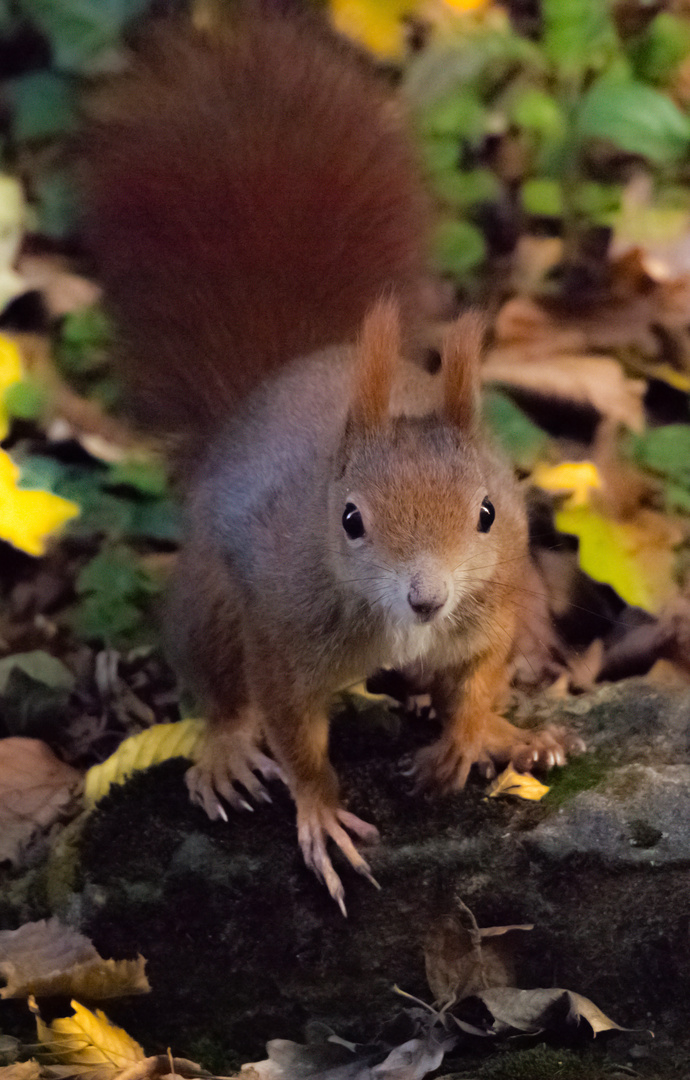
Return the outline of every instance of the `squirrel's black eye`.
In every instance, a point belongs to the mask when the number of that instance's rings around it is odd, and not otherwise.
[[[495,518],[495,510],[491,501],[485,497],[481,505],[477,528],[479,532],[486,533],[490,530]]]
[[[355,504],[348,502],[345,508],[342,520],[343,527],[347,535],[352,541],[360,538],[364,535],[365,530],[361,514]]]

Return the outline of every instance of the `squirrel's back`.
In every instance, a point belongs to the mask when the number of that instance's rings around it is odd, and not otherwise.
[[[404,313],[413,313],[423,258],[425,206],[412,153],[393,99],[364,61],[311,18],[254,13],[229,26],[204,33],[179,24],[158,26],[128,72],[96,102],[88,129],[84,170],[88,234],[119,334],[119,353],[146,421],[168,431],[206,431],[265,375],[293,358],[355,337],[366,311],[386,289],[399,295]]]

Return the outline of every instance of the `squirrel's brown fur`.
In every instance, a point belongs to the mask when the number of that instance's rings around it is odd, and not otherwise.
[[[330,837],[361,874],[370,871],[345,829],[370,839],[377,831],[339,804],[337,778],[328,760],[328,707],[332,693],[384,666],[397,667],[430,691],[444,733],[416,759],[418,782],[451,791],[462,787],[472,764],[512,759],[524,767],[564,760],[562,745],[552,733],[519,732],[498,715],[527,563],[525,511],[512,475],[482,439],[477,412],[480,323],[464,316],[445,340],[438,379],[403,361],[407,332],[416,319],[415,293],[422,265],[424,201],[396,110],[365,65],[309,20],[253,16],[214,36],[165,28],[100,106],[92,123],[85,171],[91,238],[121,336],[120,348],[130,377],[156,423],[171,431],[194,432],[208,444],[190,485],[188,541],[180,557],[170,616],[181,660],[201,697],[209,719],[205,745],[187,780],[192,796],[213,818],[267,796],[260,778],[282,773],[296,801],[298,837],[305,858],[344,909],[343,890],[325,847]]]

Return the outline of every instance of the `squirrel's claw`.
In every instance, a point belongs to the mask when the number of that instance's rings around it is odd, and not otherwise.
[[[240,784],[250,798],[258,802],[271,803],[271,799],[261,780],[284,779],[282,771],[274,761],[257,748],[255,741],[244,733],[230,732],[219,735],[210,733],[197,761],[187,772],[185,780],[192,802],[203,808],[211,820],[228,820],[220,799],[224,800],[236,811],[253,811],[254,807],[240,792],[235,785]]]
[[[380,888],[373,876],[367,863],[342,825],[363,839],[369,841],[378,840],[378,830],[347,810],[320,805],[312,801],[298,800],[297,818],[298,826],[298,841],[306,864],[326,886],[331,896],[338,904],[343,915],[347,915],[344,899],[343,885],[333,866],[326,849],[326,842],[329,837],[334,841],[356,871],[369,880],[376,888]]]

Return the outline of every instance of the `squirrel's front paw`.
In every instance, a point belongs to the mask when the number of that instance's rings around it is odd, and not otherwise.
[[[344,828],[348,829],[361,839],[368,842],[377,841],[379,834],[375,826],[365,822],[350,812],[338,807],[333,808],[323,804],[313,797],[297,796],[297,815],[298,841],[306,864],[326,886],[331,896],[338,904],[342,912],[346,916],[343,885],[333,866],[326,849],[326,842],[330,836],[354,868],[378,888],[378,884],[373,877],[368,864],[356,847]]]
[[[512,764],[518,772],[528,772],[536,768],[545,770],[557,765],[565,765],[568,754],[581,753],[585,747],[581,740],[568,734],[564,729],[553,727],[532,731],[517,728],[500,716],[492,715],[487,717],[479,733],[468,739],[456,733],[446,733],[435,743],[418,751],[408,775],[415,777],[417,789],[430,788],[446,793],[463,789],[473,764],[477,766],[484,778],[491,779],[496,775],[497,768]]]
[[[207,733],[197,761],[187,771],[185,780],[192,802],[205,810],[211,820],[221,819],[228,820],[221,798],[236,810],[250,811],[254,809],[235,785],[240,784],[248,796],[258,801],[272,802],[259,776],[266,780],[279,779],[284,781],[284,777],[278,765],[260,750],[254,738],[245,732],[237,731],[223,732],[211,730]]]

